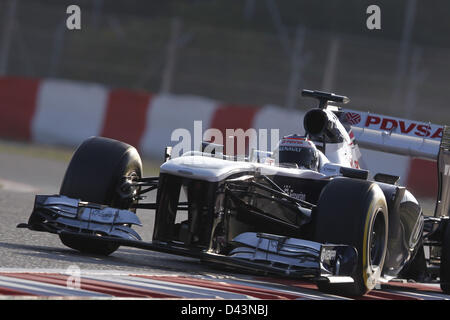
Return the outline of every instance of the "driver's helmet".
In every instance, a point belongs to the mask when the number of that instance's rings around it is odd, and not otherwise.
[[[305,137],[293,134],[295,135],[284,136],[280,141],[278,145],[278,161],[280,165],[296,165],[300,168],[304,168],[313,170],[318,171],[319,167],[319,156],[318,151],[314,143]]]

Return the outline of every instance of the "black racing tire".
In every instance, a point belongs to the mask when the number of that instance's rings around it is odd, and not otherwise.
[[[142,161],[136,149],[132,146],[116,140],[102,137],[91,137],[83,142],[74,153],[67,169],[60,188],[60,194],[85,201],[122,209],[129,209],[133,201],[123,199],[119,193],[119,187],[125,176],[132,176],[139,179],[142,175]],[[109,255],[118,249],[119,245],[109,243],[99,240],[89,240],[73,235],[64,234],[60,236],[62,243],[71,248],[84,253],[103,255]]]
[[[388,212],[386,200],[382,190],[377,184],[369,181],[344,178],[334,178],[322,191],[313,217],[314,229],[314,240],[321,243],[327,243],[351,245],[357,249],[358,255],[358,261],[352,276],[354,283],[338,283],[318,282],[319,290],[324,292],[349,296],[361,296],[374,288],[381,274],[387,251],[388,229]]]
[[[445,229],[444,236],[442,246],[441,256],[440,277],[440,286],[442,291],[447,294],[450,294],[450,223],[448,223]]]

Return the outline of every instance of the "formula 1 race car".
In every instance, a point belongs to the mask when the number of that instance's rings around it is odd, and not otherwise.
[[[165,151],[165,162],[161,165],[159,177],[142,177],[142,162],[136,149],[125,143],[102,137],[92,137],[82,143],[74,153],[63,180],[59,195],[37,195],[29,222],[18,227],[58,234],[64,245],[82,252],[109,255],[123,245],[198,258],[208,264],[255,273],[278,275],[312,280],[322,291],[352,296],[363,295],[381,282],[395,278],[440,281],[443,292],[450,293],[450,228],[449,223],[450,185],[450,127],[440,127],[434,134],[439,140],[412,136],[402,132],[361,128],[351,122],[350,112],[329,103],[340,104],[348,102],[348,97],[318,91],[302,90],[303,96],[317,99],[320,106],[307,112],[304,117],[305,136],[293,135],[283,137],[274,153],[254,150],[243,158],[227,155],[221,145],[204,142],[201,150],[190,151],[178,157],[171,157],[169,146]],[[439,189],[434,216],[425,216],[416,198],[404,187],[398,185],[399,177],[378,172],[370,181],[368,171],[361,168],[357,143],[363,147],[438,160]],[[131,226],[141,224],[135,209],[155,210],[153,241],[145,242]],[[157,190],[156,203],[143,202],[143,194]],[[365,123],[376,123],[372,115]]]

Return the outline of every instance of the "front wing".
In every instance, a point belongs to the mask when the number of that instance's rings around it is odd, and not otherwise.
[[[141,224],[137,216],[131,211],[112,208],[82,201],[58,195],[37,195],[32,213],[27,224],[20,224],[16,227],[62,235],[73,235],[81,238],[112,243],[122,246],[126,246],[196,258],[206,262],[241,270],[265,274],[273,274],[295,278],[305,278],[317,281],[340,282],[353,282],[351,275],[356,267],[358,254],[355,248],[346,245],[330,244],[323,244],[311,241],[284,236],[252,232],[242,233],[233,239],[233,250],[227,255],[213,253],[206,248],[190,247],[174,242],[165,242],[159,241],[145,242],[130,226]]]

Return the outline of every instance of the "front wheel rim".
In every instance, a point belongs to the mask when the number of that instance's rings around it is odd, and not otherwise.
[[[386,244],[386,223],[383,212],[379,209],[375,215],[370,232],[368,244],[369,248],[369,261],[371,269],[375,269],[382,264],[384,257],[385,250]]]

